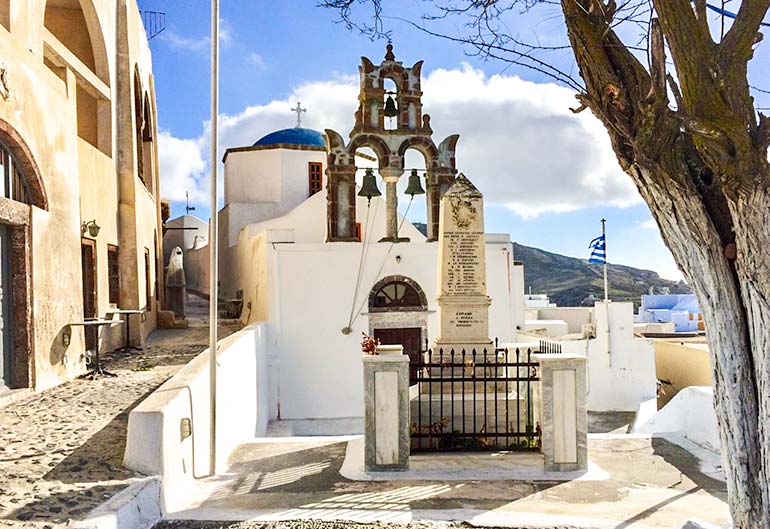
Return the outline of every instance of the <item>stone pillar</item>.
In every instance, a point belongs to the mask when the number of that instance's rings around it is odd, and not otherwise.
[[[397,184],[401,175],[402,175],[404,170],[394,165],[393,167],[380,168],[379,172],[386,184],[386,236],[382,238],[379,242],[408,242],[410,238],[399,238],[398,233],[398,203]]]
[[[429,170],[426,180],[427,222],[427,242],[437,241],[439,236],[440,202],[444,192],[452,185],[456,172],[454,169],[446,168],[434,168]]]
[[[540,363],[540,374],[542,449],[545,459],[545,471],[587,471],[587,389],[586,378],[587,358],[579,355],[571,354],[537,354],[532,356]]]
[[[356,210],[355,166],[342,166],[337,168],[327,170],[327,242],[357,241],[355,232],[356,218]]]
[[[397,186],[398,178],[392,178],[385,179],[386,185],[386,240],[396,240],[398,237],[398,220],[397,209],[398,205]]]
[[[364,395],[365,415],[364,419],[365,431],[365,471],[408,470],[410,445],[409,420],[409,357],[403,354],[403,346],[389,354],[367,355],[363,357]]]
[[[439,188],[436,176],[430,170],[426,177],[426,209],[427,217],[426,221],[427,227],[427,232],[426,237],[428,242],[433,242],[438,240],[438,230],[440,207],[440,195]]]

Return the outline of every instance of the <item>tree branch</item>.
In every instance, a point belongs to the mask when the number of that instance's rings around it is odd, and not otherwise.
[[[738,11],[732,26],[725,36],[720,46],[720,64],[726,66],[737,61],[747,62],[752,57],[752,48],[757,38],[761,24],[770,7],[770,0],[743,0]]]

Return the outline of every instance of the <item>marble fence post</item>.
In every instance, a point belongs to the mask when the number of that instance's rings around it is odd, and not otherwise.
[[[410,448],[409,419],[409,356],[403,354],[403,346],[389,346],[378,355],[365,355],[362,360],[364,381],[365,471],[408,470]]]
[[[536,354],[532,356],[540,363],[540,373],[542,448],[545,460],[545,470],[561,472],[587,470],[587,393],[586,376],[587,358],[579,355],[571,354]]]

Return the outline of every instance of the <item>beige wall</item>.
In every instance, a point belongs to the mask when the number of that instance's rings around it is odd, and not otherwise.
[[[681,390],[690,386],[712,386],[712,370],[709,350],[707,344],[702,344],[683,342],[673,342],[661,340],[654,340],[656,371],[658,379],[670,381],[672,385],[664,385],[662,388],[665,394],[658,397],[658,409],[662,407],[674,397]]]
[[[116,148],[118,137],[133,137],[133,122],[123,116],[133,116],[131,90],[121,90],[124,77],[119,74],[123,65],[131,71],[137,63],[142,74],[142,83],[154,105],[149,48],[135,1],[128,0],[128,12],[119,16],[120,3],[113,0],[81,0],[84,15],[68,10],[50,11],[47,29],[44,18],[46,0],[0,0],[0,5],[10,5],[7,15],[0,6],[0,49],[10,75],[10,99],[0,98],[0,119],[24,141],[40,174],[48,203],[47,209],[30,208],[33,345],[33,382],[36,389],[44,389],[84,372],[84,345],[82,328],[67,325],[82,320],[81,223],[93,219],[102,227],[96,241],[98,316],[104,316],[109,309],[107,269],[107,244],[114,244],[137,257],[121,267],[121,276],[126,277],[126,289],[138,301],[122,308],[144,307],[144,246],[156,252],[155,235],[159,230],[158,179],[147,190],[131,170],[136,164],[130,159],[121,163]],[[120,234],[119,210],[135,220],[134,236],[127,238]],[[123,343],[122,326],[117,324],[112,332],[103,332],[107,347]],[[156,306],[154,302],[143,326],[131,325],[144,336],[154,328]],[[93,43],[92,54],[88,54],[86,34],[70,29],[84,24]],[[121,178],[136,190],[133,195],[122,192]],[[123,22],[123,40],[118,31],[119,21]],[[156,271],[152,268],[150,280],[154,283]],[[64,345],[69,332],[72,336],[68,346]],[[157,167],[157,152],[152,157]]]

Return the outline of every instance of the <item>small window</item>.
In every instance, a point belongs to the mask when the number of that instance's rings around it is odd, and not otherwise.
[[[108,245],[108,276],[109,298],[109,303],[120,307],[120,278],[119,255],[119,248],[116,246]]]
[[[402,309],[406,307],[420,309],[422,306],[419,293],[409,284],[401,281],[394,281],[386,284],[379,289],[375,294],[372,301],[372,308],[381,309]]]
[[[145,274],[146,296],[146,304],[145,306],[146,310],[151,310],[152,291],[151,284],[151,277],[150,254],[149,249],[145,248]]]
[[[322,170],[322,163],[314,162],[309,162],[309,196],[311,196],[320,191],[321,191],[323,185]]]
[[[0,196],[23,203],[30,204],[29,195],[25,178],[21,171],[21,168],[9,149],[8,149],[0,142]]]

